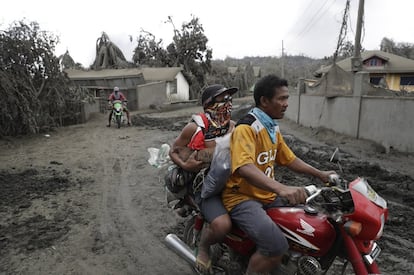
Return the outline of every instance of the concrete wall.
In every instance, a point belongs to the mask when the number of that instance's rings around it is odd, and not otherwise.
[[[137,91],[136,89],[137,97],[137,105],[138,109],[148,109],[154,106],[161,106],[168,101],[166,93],[166,82],[155,82],[151,83],[137,86]]]
[[[350,97],[344,97],[328,98],[321,96],[313,96],[301,95],[299,105],[292,104],[289,98],[289,106],[287,114],[287,117],[307,127],[323,127],[331,129],[335,129],[336,132],[352,136],[356,134],[355,130],[353,126],[358,120],[358,113],[351,112],[349,106],[357,104],[354,98]],[[296,96],[298,101],[299,96]]]
[[[84,123],[89,120],[91,114],[93,113],[97,113],[100,111],[99,108],[99,100],[95,100],[94,102],[83,101],[81,107],[81,122]]]
[[[370,140],[389,148],[391,147],[397,150],[405,152],[414,152],[414,97],[388,96],[377,96],[367,95],[369,76],[367,73],[360,72],[354,76],[353,91],[353,95],[334,96],[307,94],[306,88],[303,88],[303,81],[299,81],[299,88],[291,93],[289,100],[289,107],[286,113],[286,117],[302,125],[309,127],[323,127],[348,136]]]
[[[365,139],[373,140],[378,142],[386,147],[391,146],[394,148],[404,152],[414,152],[414,98],[400,98],[373,97],[369,98],[363,98],[361,106],[361,119],[359,129],[359,137]]]
[[[177,92],[178,96],[177,100],[180,101],[186,101],[190,99],[189,96],[189,90],[190,88],[188,83],[183,74],[181,72],[176,76],[177,86]]]
[[[136,92],[136,88],[135,87],[131,87],[126,90],[124,90],[124,94],[126,97],[128,101],[127,105],[128,109],[132,111],[140,109],[139,108],[137,103],[138,101],[138,96]]]
[[[170,81],[166,83],[166,95],[169,102],[173,103],[177,102],[188,101],[189,99],[189,85],[187,81],[181,72],[179,72],[175,78],[175,80],[170,82]]]

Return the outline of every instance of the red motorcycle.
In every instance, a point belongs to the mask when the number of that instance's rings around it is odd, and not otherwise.
[[[320,188],[311,185],[306,187],[309,194],[306,204],[298,206],[284,206],[267,210],[268,214],[284,233],[290,245],[290,250],[284,255],[281,265],[271,274],[290,274],[307,275],[324,274],[333,269],[334,261],[338,258],[342,260],[342,270],[335,270],[335,274],[344,274],[349,262],[355,275],[380,274],[376,260],[381,251],[376,241],[382,236],[385,222],[388,216],[387,202],[373,190],[365,179],[358,178],[349,183],[337,177],[332,177],[329,186]],[[249,236],[235,226],[222,243],[212,246],[210,256],[218,274],[244,274],[249,258],[255,250],[255,245]],[[193,215],[188,219],[184,233],[184,242],[171,233],[165,239],[167,245],[191,263],[196,262],[193,250],[197,245],[204,220],[189,196],[179,202],[192,207]],[[343,185],[342,189],[339,185]]]

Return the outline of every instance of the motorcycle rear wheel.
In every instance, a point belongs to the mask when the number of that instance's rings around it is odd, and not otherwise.
[[[185,227],[183,235],[183,241],[193,250],[195,250],[200,240],[201,232],[202,231],[198,232],[197,236],[194,235],[194,230],[195,220],[196,216],[192,216],[186,221],[185,226]]]
[[[220,244],[215,244],[210,247],[210,258],[213,264],[213,270],[214,274],[219,275],[238,275],[242,273],[238,272],[234,272],[229,266],[224,266],[218,263],[219,260],[222,256],[222,249],[220,248]],[[199,244],[201,235],[201,231],[198,232],[194,231],[195,222],[196,216],[191,216],[185,223],[185,227],[183,235],[183,240],[194,252]]]

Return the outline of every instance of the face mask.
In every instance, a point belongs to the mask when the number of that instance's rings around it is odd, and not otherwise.
[[[230,121],[231,117],[232,104],[231,100],[229,100],[225,102],[216,102],[205,109],[205,112],[209,114],[211,121],[212,126],[216,127],[217,128],[222,128],[227,127]]]

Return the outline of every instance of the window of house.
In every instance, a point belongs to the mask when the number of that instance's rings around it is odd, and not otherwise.
[[[382,59],[376,58],[375,57],[365,61],[364,64],[369,67],[375,67],[382,66],[384,65],[384,61]]]
[[[400,81],[400,85],[414,85],[414,76],[401,76]]]
[[[380,81],[382,77],[378,76],[379,77],[370,77],[370,83],[374,85],[379,85]]]
[[[170,94],[177,94],[177,83],[175,82],[171,82],[170,87]]]

